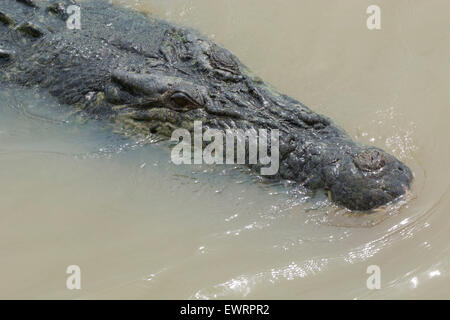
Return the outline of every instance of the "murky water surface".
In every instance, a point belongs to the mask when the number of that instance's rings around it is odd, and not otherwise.
[[[285,185],[260,184],[257,178],[238,168],[171,165],[167,146],[163,143],[148,145],[146,140],[131,140],[115,134],[99,122],[87,121],[44,94],[16,88],[0,91],[0,298],[290,298],[449,298],[450,273],[450,191],[449,146],[450,124],[450,59],[449,1],[377,1],[382,9],[382,30],[370,31],[366,28],[366,8],[373,2],[357,0],[341,2],[330,1],[206,0],[121,0],[122,5],[133,6],[177,23],[197,28],[233,52],[256,73],[282,91],[302,101],[316,111],[330,116],[357,140],[383,148],[401,159],[414,171],[415,179],[411,194],[398,204],[370,215],[353,214],[334,206],[322,195],[313,196]],[[82,270],[82,290],[69,291],[66,287],[66,267],[77,264]],[[368,290],[366,270],[372,264],[381,269],[381,290]]]

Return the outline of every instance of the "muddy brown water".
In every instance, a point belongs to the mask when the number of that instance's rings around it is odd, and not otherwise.
[[[78,119],[48,96],[18,89],[0,91],[0,298],[134,298],[141,299],[164,298],[341,298],[345,299],[390,298],[450,298],[450,248],[450,191],[449,146],[450,124],[450,31],[448,27],[450,4],[446,1],[376,1],[381,9],[381,29],[369,31],[366,26],[366,9],[373,1],[350,0],[343,2],[328,1],[208,0],[120,0],[121,5],[133,6],[179,24],[196,28],[233,52],[257,74],[284,92],[300,100],[316,111],[330,116],[358,141],[383,148],[401,159],[414,171],[415,181],[410,195],[401,202],[368,216],[348,213],[319,196],[313,198],[284,186],[260,185],[252,176],[233,168],[213,168],[205,166],[179,167],[172,165],[164,147],[145,145],[145,141],[132,141],[113,135],[97,123]],[[81,290],[67,290],[68,265],[78,265],[81,269]],[[380,290],[368,290],[367,267],[377,265],[381,273]]]

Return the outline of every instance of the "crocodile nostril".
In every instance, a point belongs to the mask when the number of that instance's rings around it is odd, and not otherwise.
[[[384,157],[383,153],[375,149],[366,149],[359,153],[354,157],[354,162],[357,167],[362,170],[367,172],[379,170],[385,166],[386,162],[385,155]]]

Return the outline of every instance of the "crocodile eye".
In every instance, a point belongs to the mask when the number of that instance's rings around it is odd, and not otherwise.
[[[175,92],[177,93],[172,94],[171,99],[172,102],[176,107],[183,108],[187,106],[195,104],[195,103],[189,96],[184,93],[180,92]]]

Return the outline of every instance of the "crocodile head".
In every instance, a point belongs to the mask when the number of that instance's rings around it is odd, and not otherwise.
[[[335,126],[328,118],[314,113],[301,103],[280,93],[251,75],[231,53],[206,40],[201,40],[200,47],[197,39],[191,44],[191,54],[188,61],[176,56],[172,59],[177,62],[172,68],[165,66],[164,73],[160,70],[145,72],[131,72],[118,69],[112,72],[110,81],[105,90],[106,98],[109,102],[120,106],[122,115],[146,128],[151,132],[169,136],[174,129],[181,127],[192,130],[193,121],[201,120],[206,127],[224,130],[229,129],[278,129],[281,135],[280,146],[280,158],[281,165],[278,177],[298,181],[311,188],[322,188],[330,191],[332,200],[351,209],[368,210],[390,202],[401,196],[410,185],[412,174],[408,167],[391,155],[377,148],[359,145],[351,140],[346,133]],[[184,42],[184,48],[190,47]]]
[[[133,129],[169,137],[175,129],[182,128],[193,131],[194,121],[201,121],[204,128],[249,130],[254,129],[279,130],[279,171],[275,178],[294,180],[312,189],[322,188],[329,191],[333,200],[351,209],[366,210],[385,204],[404,194],[412,179],[411,171],[397,159],[377,148],[358,145],[329,119],[312,111],[302,103],[281,93],[252,74],[233,54],[192,30],[174,26],[164,21],[112,6],[102,1],[80,1],[84,25],[81,30],[67,30],[63,21],[65,16],[60,6],[38,9],[30,7],[26,17],[40,15],[49,21],[56,21],[51,31],[44,29],[31,35],[18,29],[10,29],[11,34],[17,33],[29,38],[30,47],[16,51],[18,55],[2,74],[5,79],[27,85],[39,85],[46,88],[63,102],[77,105],[95,117],[110,118]],[[10,58],[12,51],[0,51],[0,58]],[[34,30],[39,26],[38,22],[25,25]],[[0,13],[8,10],[0,6]],[[12,1],[15,6],[23,5]]]

